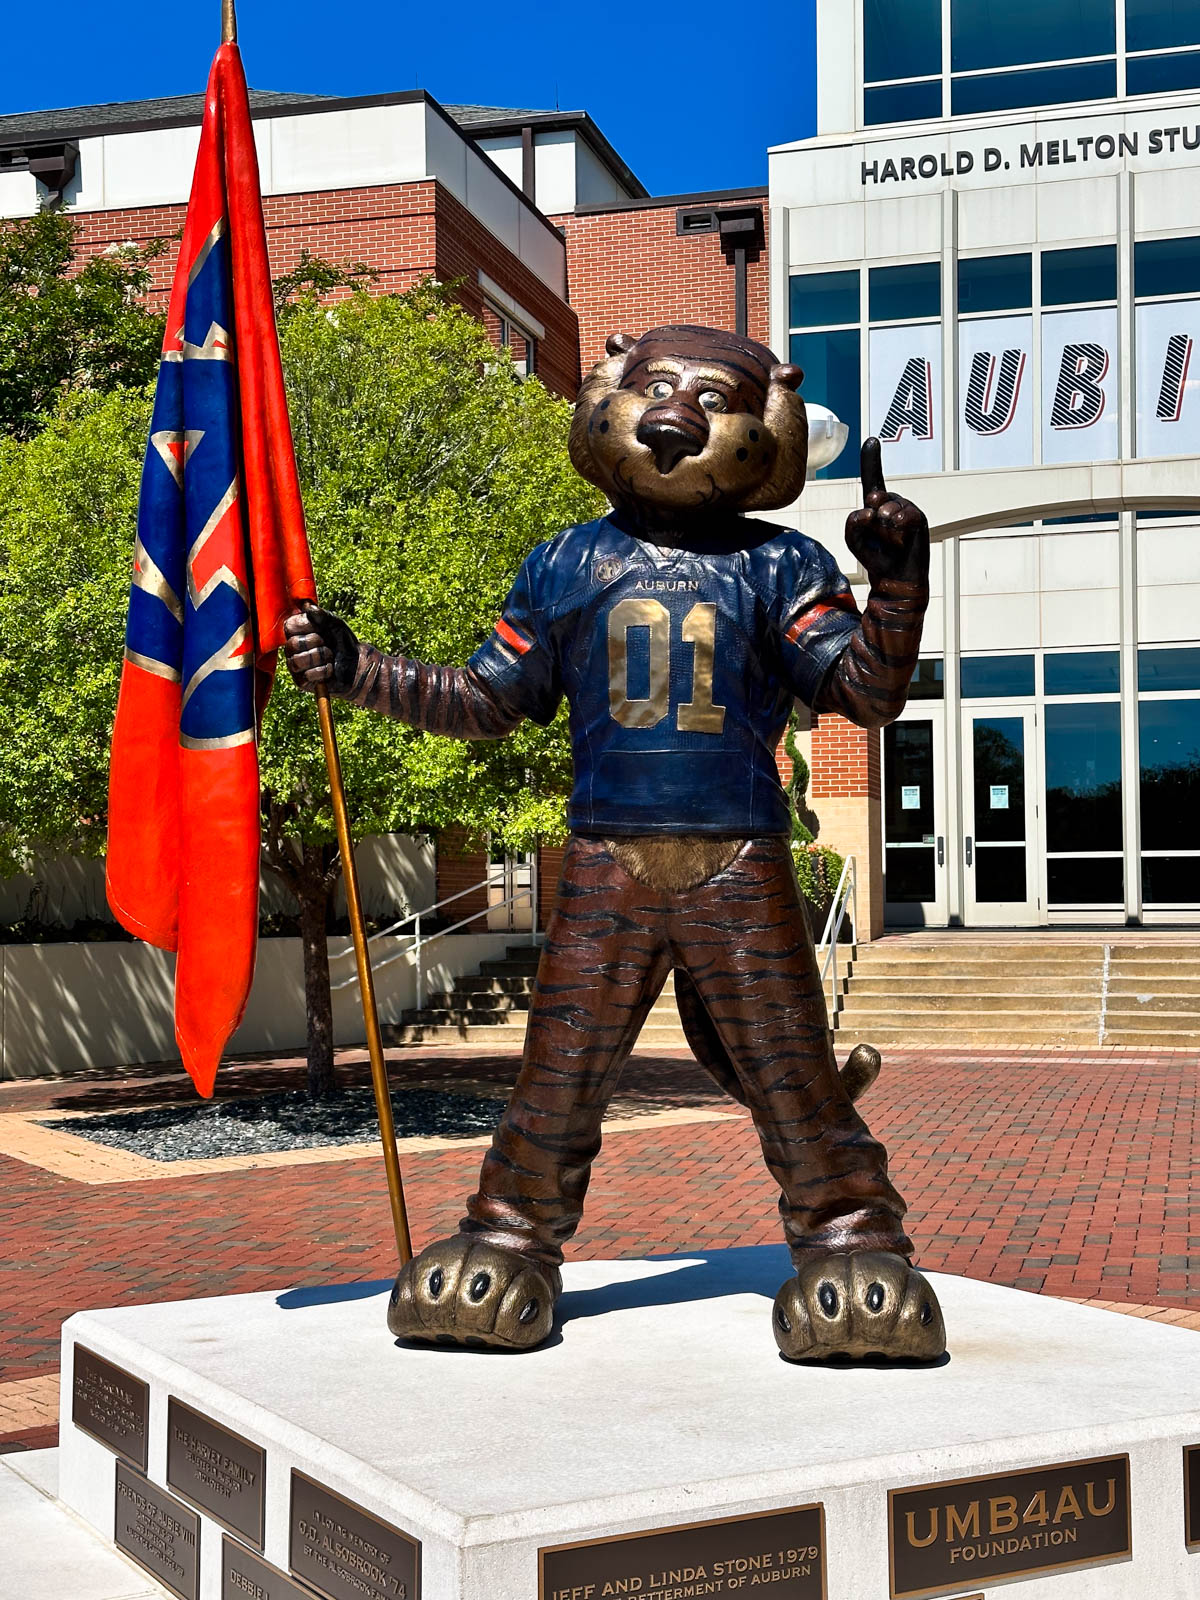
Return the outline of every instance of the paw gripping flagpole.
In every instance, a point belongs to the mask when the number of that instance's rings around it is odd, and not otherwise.
[[[222,41],[210,74],[196,168],[170,304],[141,491],[125,654],[110,773],[108,899],[119,920],[137,937],[176,953],[175,1032],[185,1065],[202,1096],[211,1096],[221,1053],[244,1013],[253,977],[257,942],[260,829],[257,736],[288,614],[316,598],[276,334],[257,161],[246,85],[236,41],[235,0],[222,0]],[[322,687],[317,704],[357,966],[395,1237],[402,1265],[412,1250],[358,879],[330,699]]]

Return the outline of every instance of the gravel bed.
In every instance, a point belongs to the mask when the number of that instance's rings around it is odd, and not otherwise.
[[[301,1090],[276,1091],[252,1098],[191,1104],[65,1120],[42,1120],[42,1124],[163,1162],[342,1145],[376,1140],[379,1130],[373,1093],[367,1089],[351,1089],[316,1104]],[[398,1136],[467,1136],[491,1133],[504,1109],[505,1098],[424,1090],[400,1090],[392,1093],[393,1113]]]

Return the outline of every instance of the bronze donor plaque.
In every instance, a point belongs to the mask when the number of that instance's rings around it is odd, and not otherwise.
[[[265,1451],[172,1397],[168,1400],[167,1483],[222,1524],[261,1548],[263,1543],[265,1507]]]
[[[146,1383],[78,1344],[74,1348],[72,1394],[72,1420],[75,1425],[145,1471],[147,1465],[149,1388]]]
[[[1128,1455],[1121,1455],[890,1491],[889,1496],[889,1537],[892,1600],[958,1594],[974,1583],[1084,1566],[1129,1556],[1132,1550]]]
[[[1190,1549],[1200,1549],[1200,1444],[1184,1448],[1185,1545]]]
[[[289,1577],[269,1564],[226,1535],[223,1539],[220,1600],[312,1600],[311,1591],[302,1588]]]
[[[293,1469],[289,1529],[289,1564],[292,1572],[331,1600],[419,1600],[421,1545],[416,1540]]]
[[[118,1461],[116,1468],[115,1544],[182,1600],[199,1600],[199,1516],[163,1490]]]
[[[826,1600],[824,1513],[820,1504],[751,1516],[689,1524],[637,1534],[546,1548],[539,1550],[539,1600],[604,1600],[608,1597],[636,1596],[638,1600],[681,1600],[693,1596],[745,1596],[753,1592],[768,1592],[776,1600]]]

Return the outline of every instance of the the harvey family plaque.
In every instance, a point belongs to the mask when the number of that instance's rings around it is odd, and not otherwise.
[[[199,1516],[163,1490],[118,1461],[117,1465],[114,1543],[182,1600],[197,1600],[199,1589]]]
[[[265,1508],[265,1455],[264,1450],[172,1397],[168,1400],[167,1483],[232,1531],[237,1532],[261,1549],[263,1543]]]
[[[1122,1455],[891,1491],[888,1497],[892,1600],[959,1594],[971,1584],[1078,1567],[1126,1557],[1132,1553],[1128,1455]]]
[[[289,1564],[292,1572],[331,1600],[419,1600],[421,1546],[415,1539],[293,1469],[292,1475],[289,1532]]]
[[[81,1429],[130,1461],[144,1471],[147,1465],[149,1388],[146,1383],[80,1345],[74,1346],[72,1393],[72,1422]]]
[[[539,1551],[539,1600],[602,1600],[616,1596],[636,1596],[638,1600],[659,1600],[691,1594],[713,1596],[719,1600],[768,1592],[777,1600],[826,1600],[824,1512],[819,1504],[776,1512],[691,1524],[638,1534],[544,1548]]]

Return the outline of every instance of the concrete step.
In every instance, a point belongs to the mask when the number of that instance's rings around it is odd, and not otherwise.
[[[931,1013],[960,1013],[978,1016],[1014,1012],[1035,1012],[1039,1014],[1086,1013],[1098,1015],[1100,1007],[1100,992],[1098,987],[1090,994],[1077,991],[1031,995],[1022,988],[1018,992],[979,994],[967,990],[944,992],[930,991],[917,994],[899,988],[893,992],[879,992],[875,987],[853,980],[845,1007],[881,1013],[920,1015]]]
[[[516,992],[497,992],[464,990],[457,987],[452,991],[433,992],[426,998],[429,1009],[462,1009],[467,1008],[490,1011],[506,1011],[514,1009],[528,1009],[532,994],[532,986],[527,990]]]
[[[536,952],[532,953],[523,959],[513,958],[486,960],[480,963],[480,976],[492,978],[536,977],[538,964],[538,956]]]
[[[960,1032],[964,1030],[1029,1030],[1055,1034],[1062,1032],[1090,1032],[1095,1039],[1099,1025],[1099,1008],[1056,1012],[1050,1015],[1040,1010],[1022,1009],[1002,1012],[965,1011],[961,1012],[893,1009],[869,1007],[857,1004],[852,996],[839,1016],[838,1029],[855,1028],[866,1038],[872,1029],[911,1028],[922,1032],[933,1031]]]
[[[946,967],[957,965],[960,961],[1004,963],[1036,959],[1044,964],[1068,963],[1081,961],[1103,963],[1105,945],[1101,943],[1075,944],[1039,943],[1034,939],[1010,943],[992,943],[956,939],[936,944],[911,944],[886,940],[860,946],[858,954],[863,960],[932,960]],[[1200,945],[1192,948],[1200,957]]]
[[[863,951],[853,964],[854,975],[877,977],[922,978],[939,982],[948,977],[1017,979],[1025,977],[1097,978],[1103,973],[1103,959],[1081,961],[1070,963],[1056,963],[1051,967],[1039,959],[1028,957],[1019,961],[1009,961],[1001,965],[993,961],[930,957],[919,960],[879,960]]]
[[[1175,1032],[1150,1030],[1138,1028],[1115,1027],[1105,1029],[1103,1041],[1104,1046],[1118,1046],[1158,1050],[1175,1048],[1194,1050],[1200,1050],[1200,1030]]]
[[[1110,1015],[1119,1014],[1134,1016],[1149,1012],[1171,1012],[1195,1016],[1200,1022],[1200,993],[1151,993],[1141,988],[1135,992],[1114,994],[1110,988],[1107,1009]]]
[[[1140,1031],[1165,1031],[1192,1032],[1200,1036],[1200,1011],[1158,1010],[1148,1006],[1134,1009],[1119,1008],[1115,1010],[1110,1004],[1106,1017],[1106,1028],[1126,1027]]]
[[[839,1054],[859,1043],[870,1044],[882,1051],[887,1048],[900,1049],[941,1048],[962,1050],[987,1049],[1001,1050],[1019,1047],[1054,1047],[1097,1048],[1098,1030],[1096,1026],[1064,1028],[1031,1025],[994,1027],[964,1025],[937,1027],[920,1018],[907,1025],[902,1019],[894,1019],[886,1026],[874,1021],[868,1023],[839,1019],[836,1035],[836,1047]]]
[[[878,976],[870,970],[863,970],[856,966],[850,978],[855,995],[873,994],[892,997],[911,997],[923,1003],[926,997],[957,994],[984,999],[1017,994],[1031,997],[1056,994],[1099,995],[1103,986],[1101,974],[1010,977],[918,976]]]
[[[1148,994],[1156,996],[1177,996],[1182,999],[1193,997],[1200,1002],[1200,977],[1185,976],[1181,977],[1154,975],[1140,978],[1121,975],[1110,975],[1108,990],[1110,997],[1135,997]]]
[[[386,1044],[445,1043],[513,1046],[523,1043],[525,1028],[523,1021],[509,1025],[493,1023],[461,1027],[455,1025],[424,1023],[387,1025],[382,1030]],[[639,1047],[675,1048],[686,1046],[686,1041],[680,1026],[657,1025],[648,1021],[639,1039]]]
[[[1189,961],[1147,961],[1127,962],[1114,960],[1110,965],[1110,981],[1128,981],[1148,980],[1151,984],[1185,980],[1200,981],[1200,963]]]
[[[488,994],[528,995],[533,991],[534,978],[529,975],[506,977],[490,977],[482,975],[468,975],[455,980],[455,993],[464,993],[476,995]]]

